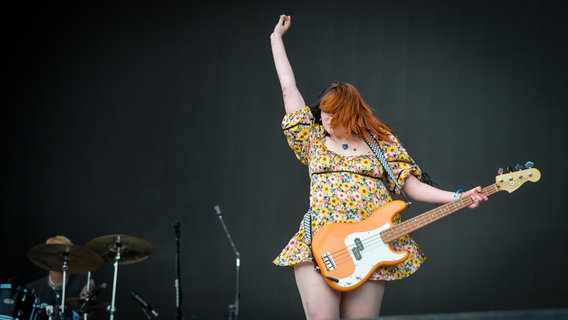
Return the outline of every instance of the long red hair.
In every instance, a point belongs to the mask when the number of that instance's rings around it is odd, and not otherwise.
[[[364,100],[357,89],[352,85],[348,83],[333,83],[326,88],[320,96],[319,103],[319,108],[323,111],[334,115],[331,120],[331,126],[343,126],[352,134],[359,135],[369,139],[369,132],[374,133],[380,140],[387,141],[392,141],[388,133],[393,133],[392,129],[386,124],[377,118],[370,107]]]

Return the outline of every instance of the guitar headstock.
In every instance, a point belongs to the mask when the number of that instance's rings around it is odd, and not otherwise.
[[[496,178],[496,185],[499,191],[506,191],[511,193],[528,181],[532,182],[536,182],[540,180],[541,175],[539,170],[533,167],[533,163],[528,161],[525,165],[525,169],[520,169],[523,167],[519,165],[516,166],[517,171],[507,173],[503,173],[503,169],[499,169],[499,174]]]

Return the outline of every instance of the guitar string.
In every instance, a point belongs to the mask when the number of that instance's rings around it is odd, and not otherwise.
[[[409,233],[422,225],[432,222],[445,216],[439,213],[446,213],[448,208],[453,212],[454,212],[471,204],[472,202],[471,198],[467,197],[447,204],[441,207],[436,208],[414,218],[395,225],[385,230],[381,231],[377,234],[374,234],[360,240],[364,248],[373,248],[377,246],[377,244],[384,244],[386,245],[399,240],[395,239],[386,243],[382,239],[381,234],[391,234],[404,233],[401,237]],[[353,249],[357,247],[357,245],[350,245],[346,247],[331,253],[333,260],[338,261],[352,260],[350,252]],[[495,185],[491,185],[485,188],[481,191],[488,196],[498,191]],[[412,226],[408,229],[414,229],[409,232],[400,232],[400,229],[404,229],[408,224]],[[433,219],[428,217],[433,215],[436,211],[437,212]],[[418,220],[421,223],[411,225]]]
[[[374,248],[377,244],[388,245],[399,239],[395,239],[387,243],[383,241],[381,234],[393,233],[397,229],[404,228],[413,222],[420,220],[421,223],[412,225],[410,233],[425,223],[427,224],[448,215],[446,213],[448,209],[451,209],[451,213],[470,205],[473,200],[469,197],[455,201],[451,202],[441,207],[436,208],[409,220],[407,220],[388,229],[380,232],[369,237],[365,238],[360,242],[365,243],[364,248]],[[353,261],[349,253],[350,249],[357,247],[357,245],[350,245],[349,247],[336,251],[334,261],[343,261],[347,259]],[[482,189],[482,193],[488,196],[500,191],[495,183],[489,186]],[[435,220],[427,217],[432,216],[435,212],[439,212],[434,216]],[[371,269],[375,270],[376,268]]]
[[[381,231],[377,234],[373,234],[361,239],[361,241],[364,247],[368,247],[372,245],[373,241],[380,240],[378,241],[383,242],[380,235],[382,234],[397,233],[400,229],[404,229],[408,222],[402,222],[402,223],[394,225],[388,229]],[[342,255],[349,255],[350,259],[350,251],[358,246],[356,245],[350,245],[337,251],[330,253],[334,256],[341,258]],[[406,220],[409,221],[411,220]]]
[[[457,200],[440,207],[427,212],[409,220],[403,222],[385,230],[379,232],[362,240],[365,242],[364,248],[374,247],[378,244],[385,245],[390,245],[395,239],[387,243],[383,241],[382,235],[390,233],[392,238],[392,233],[396,227],[401,227],[404,229],[405,225],[411,224],[410,230],[407,234],[419,228],[424,224],[424,220],[428,224],[447,215],[447,209],[452,209],[449,207],[454,207],[451,213],[470,205],[473,200],[469,197],[466,198]],[[496,184],[493,184],[482,189],[482,193],[488,196],[500,191]],[[517,179],[510,177],[510,185],[513,186],[517,181]],[[338,261],[348,258],[352,261],[351,256],[337,257]],[[379,267],[380,265],[370,269],[368,275]],[[436,212],[439,214],[433,216],[436,219],[427,218]],[[517,178],[522,179],[524,175],[520,174]],[[346,251],[348,253],[347,248],[336,252]],[[357,247],[352,245],[351,244],[350,248]],[[443,211],[441,216],[439,211]],[[532,175],[528,174],[529,178]],[[414,222],[419,221],[419,224]],[[499,182],[503,183],[503,180]]]
[[[407,225],[411,225],[409,232],[404,232],[403,236],[419,228],[424,224],[428,224],[445,216],[447,214],[440,215],[440,213],[447,213],[448,209],[450,209],[451,213],[470,205],[472,202],[471,198],[467,197],[467,198],[462,199],[448,203],[448,204],[429,211],[414,218],[400,223],[380,232],[377,238],[375,234],[363,239],[361,243],[368,247],[370,239],[374,240],[377,239],[384,243],[381,234],[390,235],[392,238],[392,233],[396,234],[403,232],[399,232],[400,229],[404,229]],[[347,255],[347,258],[351,259],[349,252],[358,245],[351,245],[330,254],[339,258],[340,260],[342,255]],[[482,193],[488,196],[499,191],[496,185],[493,184],[482,189]],[[435,212],[434,219],[427,218],[428,216],[432,216]],[[398,240],[394,239],[388,243]]]

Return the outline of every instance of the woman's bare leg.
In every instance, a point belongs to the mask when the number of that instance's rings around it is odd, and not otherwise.
[[[325,281],[320,273],[315,271],[313,263],[306,262],[298,264],[294,268],[294,272],[298,289],[300,294],[303,306],[307,320],[336,320],[340,318],[340,310],[339,306],[341,299],[341,293],[332,289]]]
[[[367,281],[362,285],[353,291],[343,292],[341,300],[341,310],[343,319],[375,319],[379,317],[382,300],[384,295],[385,285],[385,281],[376,281]]]

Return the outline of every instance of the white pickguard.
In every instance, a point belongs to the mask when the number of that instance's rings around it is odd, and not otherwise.
[[[376,229],[364,232],[358,232],[348,235],[345,239],[345,244],[346,248],[356,248],[356,239],[362,240],[364,248],[360,253],[359,260],[351,249],[349,252],[350,256],[355,266],[355,271],[348,277],[337,279],[336,284],[341,287],[350,287],[355,284],[361,282],[373,270],[380,264],[386,262],[391,262],[400,260],[406,257],[406,252],[398,253],[393,252],[388,245],[383,242],[379,235],[380,232],[391,227],[389,222]]]

